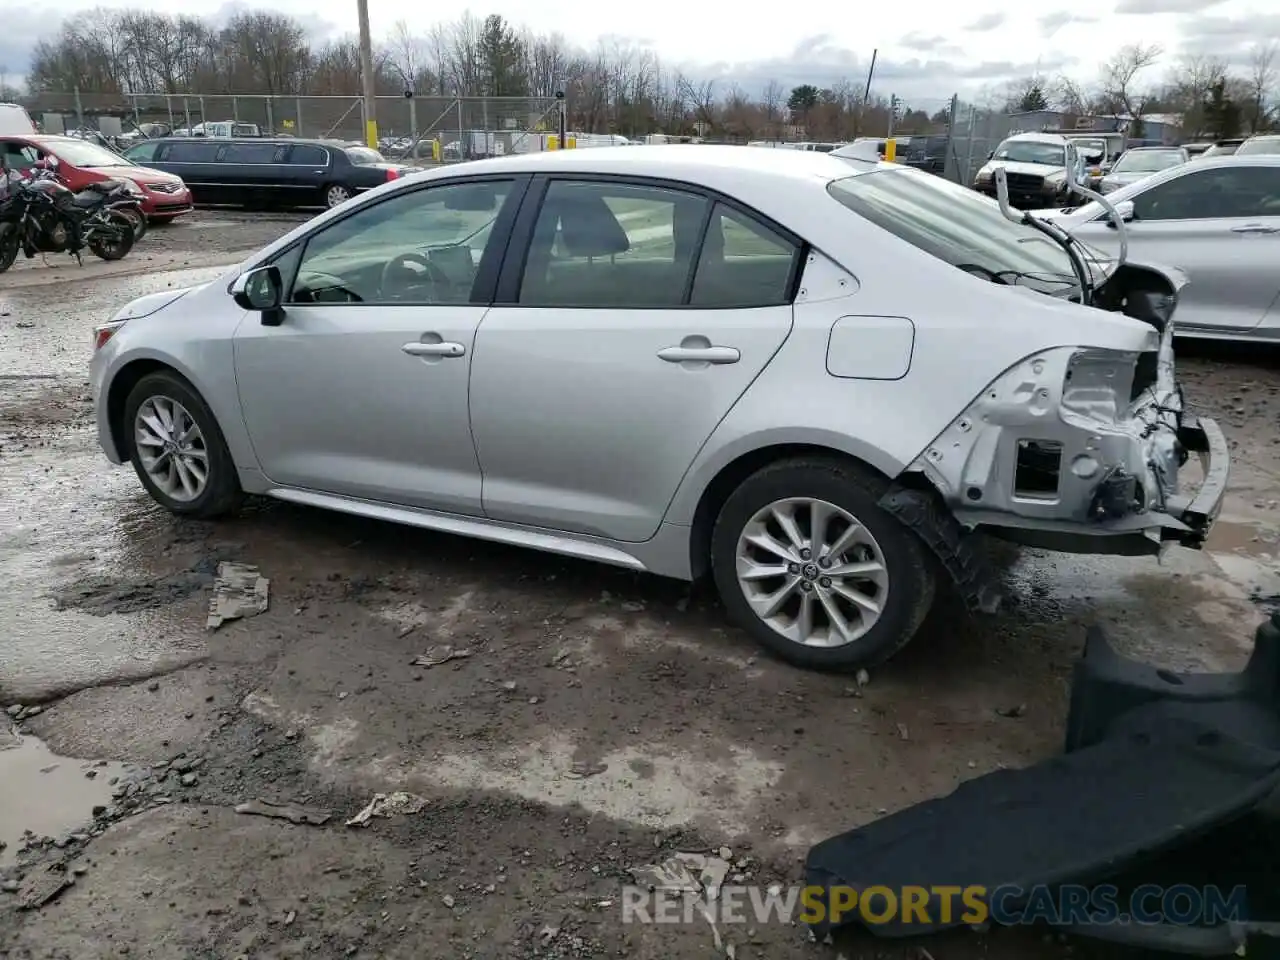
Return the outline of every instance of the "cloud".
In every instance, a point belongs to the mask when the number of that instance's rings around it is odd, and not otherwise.
[[[898,95],[910,106],[933,112],[947,103],[952,94],[969,95],[982,88],[1032,74],[1061,71],[1077,61],[1064,54],[1048,55],[1037,61],[971,61],[958,53],[954,55],[898,58],[882,55],[877,58],[872,87],[872,96]],[[772,80],[787,90],[807,83],[824,89],[845,83],[861,94],[871,60],[835,43],[827,34],[808,37],[784,55],[764,60],[681,66],[687,74],[728,84],[735,83],[750,95],[757,95]]]
[[[1064,27],[1074,23],[1085,24],[1096,23],[1099,18],[1092,16],[1087,16],[1064,10],[1052,12],[1039,17],[1037,22],[1043,37],[1048,38]]]
[[[1114,12],[1124,15],[1137,15],[1171,13],[1179,14],[1192,13],[1219,5],[1226,0],[1175,0],[1119,0]]]
[[[999,27],[1005,23],[1007,19],[1007,14],[1000,12],[991,12],[980,16],[972,22],[963,28],[967,31],[976,32],[982,32],[991,30]]]
[[[1186,53],[1206,55],[1222,59],[1230,66],[1240,68],[1248,66],[1253,52],[1266,38],[1280,36],[1280,13],[1251,14],[1237,18],[1225,16],[1203,15],[1184,18],[1179,25],[1179,48]]]

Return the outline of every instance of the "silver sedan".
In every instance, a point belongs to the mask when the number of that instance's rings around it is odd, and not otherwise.
[[[1180,296],[1175,329],[1181,335],[1263,341],[1280,340],[1280,179],[1280,155],[1236,156],[1203,159],[1177,166],[1110,193],[1107,198],[1126,219],[1130,258],[1176,266],[1189,276],[1190,283]],[[1073,209],[1041,211],[1039,215],[1055,221],[1095,249],[1117,254],[1119,235],[1100,204],[1092,202]]]
[[[1160,172],[1186,162],[1190,159],[1190,155],[1183,147],[1136,147],[1125,151],[1100,181],[1100,193],[1108,194]]]

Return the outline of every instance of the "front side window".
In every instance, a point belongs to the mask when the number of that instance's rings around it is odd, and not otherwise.
[[[1184,157],[1181,151],[1169,150],[1139,150],[1126,152],[1115,164],[1112,172],[1121,173],[1154,173],[1183,163]]]
[[[1002,142],[995,151],[992,159],[1005,162],[1038,164],[1059,167],[1066,167],[1066,151],[1062,145],[1033,141],[1022,141],[1010,139]]]
[[[531,306],[626,308],[663,308],[682,304],[709,201],[700,195],[672,189],[637,185],[556,180],[548,186],[534,230],[523,272],[518,303]]]
[[[1280,168],[1254,167],[1232,167],[1197,170],[1164,182],[1133,196],[1135,221],[1151,221],[1280,216]]]
[[[202,141],[176,142],[165,144],[162,159],[167,162],[178,163],[210,163],[216,160],[219,149],[218,144]]]
[[[470,304],[483,253],[494,236],[493,226],[513,188],[510,180],[446,184],[407,192],[362,209],[321,229],[308,239],[288,300],[295,304],[343,303],[350,304]]]
[[[958,268],[996,283],[1026,286],[1050,294],[1071,294],[1078,290],[1078,280],[1069,257],[1061,247],[1033,227],[1009,222],[994,203],[977,193],[946,180],[909,167],[879,171],[839,179],[828,186],[828,193],[840,204],[902,240]]]

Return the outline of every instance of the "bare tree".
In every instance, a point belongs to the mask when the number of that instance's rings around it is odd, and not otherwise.
[[[1100,72],[1100,79],[1103,97],[1108,101],[1107,106],[1114,111],[1121,111],[1131,118],[1140,119],[1145,112],[1150,96],[1139,89],[1137,81],[1138,75],[1157,63],[1164,51],[1159,45],[1138,43],[1124,46],[1103,65]]]
[[[394,24],[383,49],[389,66],[402,80],[406,89],[418,90],[424,80],[426,55],[424,40],[413,33],[407,22],[402,19]]]
[[[763,91],[761,103],[770,138],[779,136],[782,117],[782,113],[786,100],[786,92],[781,83],[771,78],[766,84]]]
[[[1258,43],[1253,49],[1247,81],[1250,112],[1249,120],[1252,131],[1256,132],[1267,128],[1271,111],[1270,103],[1277,81],[1277,58],[1280,48],[1275,40]]]

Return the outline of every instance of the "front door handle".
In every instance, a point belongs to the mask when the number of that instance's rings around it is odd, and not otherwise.
[[[662,360],[673,363],[696,362],[701,362],[713,364],[729,364],[739,362],[741,353],[735,348],[724,346],[691,347],[679,346],[672,346],[660,350],[657,355]]]
[[[463,344],[455,342],[427,342],[415,341],[404,344],[401,349],[406,354],[419,357],[434,357],[457,358],[465,356],[465,348]]]
[[[1233,228],[1231,228],[1233,233],[1242,234],[1272,234],[1280,232],[1280,228],[1268,226],[1260,224],[1251,224]]]

